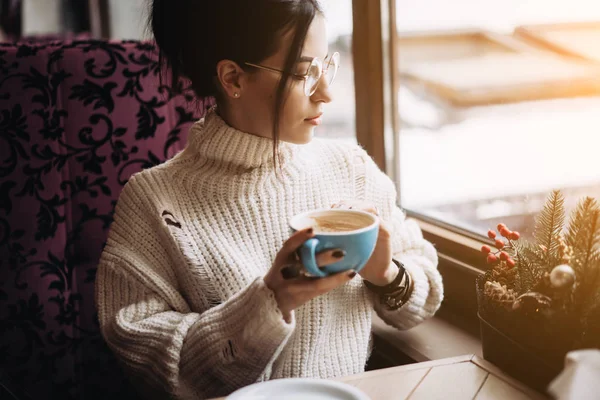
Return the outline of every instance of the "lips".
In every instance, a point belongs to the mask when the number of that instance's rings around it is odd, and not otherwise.
[[[319,116],[314,118],[308,119],[306,119],[305,122],[312,125],[317,126],[318,126],[322,124],[322,120],[321,116]]]
[[[314,120],[318,120],[316,119],[322,118],[320,117],[324,114],[323,113],[319,113],[319,114],[313,117],[308,118],[304,119],[308,121]]]

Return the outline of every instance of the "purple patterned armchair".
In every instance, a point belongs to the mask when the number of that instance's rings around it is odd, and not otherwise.
[[[97,263],[105,241],[115,203],[123,186],[133,172],[159,164],[184,148],[189,125],[200,116],[209,104],[196,104],[191,96],[175,96],[165,87],[159,87],[159,70],[154,44],[146,42],[71,41],[30,44],[0,44],[0,383],[0,399],[10,391],[24,398],[43,399],[106,399],[112,396],[134,398],[126,379],[99,334],[94,303],[94,280]]]

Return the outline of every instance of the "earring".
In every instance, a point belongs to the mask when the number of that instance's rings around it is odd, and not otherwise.
[[[236,98],[239,98],[240,96],[240,94],[236,92],[232,95]]]

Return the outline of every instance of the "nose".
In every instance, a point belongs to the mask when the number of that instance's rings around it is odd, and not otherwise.
[[[330,85],[328,83],[326,78],[326,74],[323,74],[320,79],[319,83],[315,92],[311,97],[311,101],[318,102],[329,103],[333,100],[333,96],[330,89]]]

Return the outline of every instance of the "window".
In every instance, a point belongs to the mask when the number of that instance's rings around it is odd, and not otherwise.
[[[47,37],[63,36],[67,35],[85,33],[90,31],[90,2],[78,0],[23,0],[22,7],[18,2],[14,2],[14,7],[22,10],[22,35],[25,37],[34,37],[38,36]]]
[[[355,95],[352,41],[353,18],[352,13],[352,0],[327,0],[322,2],[326,12],[329,41],[329,53],[340,52],[340,68],[331,89],[334,101],[324,107],[325,113],[322,126],[315,130],[315,135],[320,137],[344,140],[356,142],[355,127]]]
[[[570,208],[582,195],[600,197],[600,168],[597,159],[600,149],[600,46],[600,25],[584,21],[600,20],[600,3],[588,0],[463,0],[450,2],[443,0],[394,0],[396,35],[392,40],[395,54],[396,103],[398,108],[397,151],[398,180],[402,207],[432,219],[481,235],[501,221],[526,235],[531,233],[533,217],[538,213],[548,193],[555,188],[563,189]]]
[[[132,39],[139,40],[148,39],[152,36],[147,28],[147,20],[149,13],[148,7],[150,3],[149,0],[108,0],[110,21],[109,22],[110,36],[115,39]]]
[[[138,40],[149,39],[150,35],[147,26],[149,0],[23,0],[23,36],[27,37],[42,35],[58,35],[62,37],[72,34],[83,34],[120,40]]]

